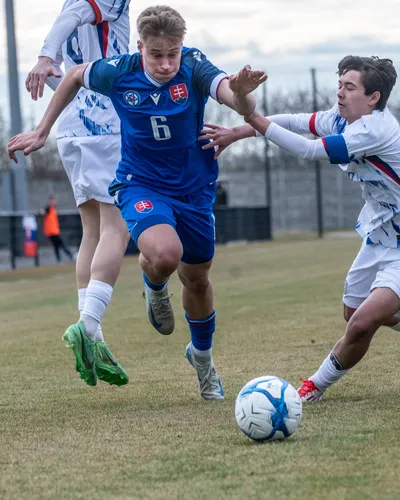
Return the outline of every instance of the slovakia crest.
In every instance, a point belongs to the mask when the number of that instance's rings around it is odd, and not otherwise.
[[[179,104],[183,104],[187,101],[188,97],[188,91],[185,83],[180,83],[169,88],[170,95],[173,101]]]
[[[124,101],[129,105],[133,107],[136,107],[140,105],[141,101],[141,99],[139,93],[135,91],[131,90],[126,92],[123,95]]]
[[[153,206],[150,200],[144,200],[139,202],[138,202],[134,205],[137,212],[142,213],[147,213],[153,210]]]

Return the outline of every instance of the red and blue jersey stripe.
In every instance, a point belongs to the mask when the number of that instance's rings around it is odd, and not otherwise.
[[[382,159],[375,155],[371,155],[364,158],[364,160],[368,161],[369,162],[395,182],[396,184],[400,184],[400,178],[391,166],[382,160]]]

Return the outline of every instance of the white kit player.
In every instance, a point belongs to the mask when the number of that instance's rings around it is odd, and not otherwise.
[[[76,265],[76,273],[80,321],[67,329],[63,337],[76,356],[76,368],[88,385],[96,385],[98,378],[111,384],[122,385],[128,383],[128,376],[104,342],[97,305],[99,301],[109,303],[129,239],[126,225],[108,192],[108,188],[114,177],[120,158],[120,122],[109,97],[82,88],[60,117],[57,134],[57,144],[61,159],[71,184],[82,222],[83,234]],[[46,39],[37,63],[27,77],[26,87],[34,100],[42,96],[45,82],[54,90],[60,82],[63,75],[60,66],[63,62],[67,72],[73,66],[103,58],[127,53],[130,35],[129,12],[129,0],[67,0]],[[90,351],[94,353],[93,359],[82,356],[86,341],[92,343]]]
[[[256,113],[244,118],[249,125],[227,129],[212,124],[203,130],[200,139],[210,139],[214,141],[203,148],[218,147],[216,155],[236,140],[260,134],[287,151],[307,160],[328,160],[333,164],[337,164],[354,182],[359,182],[365,203],[356,224],[356,229],[363,239],[361,248],[347,275],[343,299],[345,319],[348,323],[344,336],[340,339],[314,375],[303,381],[298,393],[303,401],[316,401],[321,399],[324,392],[363,358],[377,329],[383,325],[400,330],[400,192],[400,126],[385,104],[398,77],[391,60],[374,57],[346,56],[338,65],[339,85],[336,104],[331,110],[312,114],[294,114],[278,115],[266,118]],[[310,140],[299,134],[311,134],[321,138],[316,140]]]

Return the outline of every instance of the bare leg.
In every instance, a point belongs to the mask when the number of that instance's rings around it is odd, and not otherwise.
[[[119,274],[120,269],[129,239],[127,227],[121,216],[118,208],[111,204],[100,203],[96,202],[97,210],[99,217],[99,236],[91,262],[87,259],[85,263],[91,271],[85,270],[85,278],[89,278],[81,318],[85,325],[86,333],[92,338],[99,338],[99,325],[109,301],[110,302],[114,284]],[[94,246],[97,234],[96,232],[91,240]],[[89,250],[93,250],[92,246],[87,245]],[[79,283],[84,283],[83,278]],[[92,220],[88,216],[87,219]]]
[[[91,269],[91,279],[101,281],[113,286],[117,280],[124,255],[130,238],[125,221],[121,217],[119,209],[111,204],[99,203],[100,221],[100,238],[92,260]]]
[[[212,261],[206,263],[189,265],[181,262],[178,268],[178,274],[182,284],[182,300],[192,340],[186,348],[186,357],[197,373],[199,387],[201,396],[208,400],[220,400],[224,398],[224,392],[220,378],[215,369],[212,357],[212,341],[216,323],[216,315],[213,305],[213,289],[208,276]]]
[[[93,259],[100,237],[100,212],[99,203],[95,200],[90,200],[79,206],[83,230],[83,234],[76,262],[76,273],[77,287],[78,289],[87,288],[90,278],[90,271]]]
[[[379,327],[386,324],[400,308],[400,298],[389,288],[376,288],[371,294],[356,311],[350,318],[344,337],[334,347],[333,352],[339,361],[343,369],[349,369],[359,362],[367,352],[372,338]]]
[[[400,317],[394,316],[389,317],[382,326],[386,326],[391,328],[400,324]],[[345,305],[344,306],[344,319],[345,319],[347,323],[356,311],[358,309],[351,308]],[[400,328],[396,329],[396,330],[400,329]]]
[[[182,246],[178,236],[174,228],[167,224],[158,224],[147,229],[138,237],[138,246],[140,251],[139,262],[142,270],[152,283],[160,283],[166,280],[177,268],[183,253]]]
[[[202,319],[211,314],[214,309],[213,304],[213,288],[208,275],[213,261],[204,263],[191,265],[180,262],[178,269],[178,273],[182,286],[182,299],[183,307],[188,317],[192,319]]]
[[[174,228],[167,224],[158,224],[147,229],[138,237],[138,245],[140,252],[139,262],[142,268],[144,275],[144,290],[146,302],[146,308],[149,320],[153,327],[160,333],[164,335],[169,335],[173,332],[175,325],[174,315],[169,296],[168,291],[167,281],[170,276],[177,268],[183,253],[182,245],[178,236]]]
[[[376,288],[357,310],[345,309],[345,317],[348,321],[345,334],[338,342],[316,372],[304,382],[299,391],[300,397],[305,401],[311,401],[320,399],[324,391],[337,381],[362,359],[368,350],[372,339],[379,327],[385,324],[400,308],[400,298],[389,288]]]

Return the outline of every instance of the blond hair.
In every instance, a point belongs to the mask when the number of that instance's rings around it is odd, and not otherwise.
[[[185,21],[179,13],[174,9],[165,5],[158,5],[149,7],[142,11],[137,20],[137,30],[142,41],[145,41],[152,37],[167,37],[167,38],[183,40],[186,33],[186,25]]]

